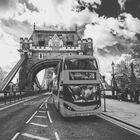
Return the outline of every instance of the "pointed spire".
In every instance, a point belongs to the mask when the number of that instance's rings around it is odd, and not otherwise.
[[[35,24],[34,22],[33,30],[35,30]]]

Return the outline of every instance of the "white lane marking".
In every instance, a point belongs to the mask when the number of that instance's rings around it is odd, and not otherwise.
[[[47,110],[47,103],[49,99],[51,96],[49,96],[44,102],[46,108]]]
[[[26,124],[30,122],[32,118],[36,115],[37,111],[35,111],[35,112],[29,119],[26,123]]]
[[[43,102],[47,103],[49,99],[51,96],[50,96]]]
[[[47,101],[45,104],[46,110],[47,108]]]
[[[41,107],[45,104],[43,102],[42,105],[38,108],[43,108]]]
[[[47,111],[47,113],[50,123],[54,123],[53,122],[50,115],[49,111]],[[50,97],[48,97],[45,101],[45,106],[47,110],[47,103]]]
[[[38,102],[36,101],[29,101],[31,102],[27,102],[22,105],[31,105],[29,106],[36,104]]]
[[[47,125],[46,125],[35,123],[29,123],[36,126],[44,127],[44,128],[49,126]]]
[[[38,136],[32,135],[33,134],[23,133],[22,135],[27,137],[39,140],[50,140],[50,139]]]
[[[50,115],[49,111],[47,111],[47,113],[50,123],[52,123],[53,122]]]
[[[15,140],[18,136],[20,133],[18,131],[18,134],[17,132],[11,140]]]
[[[12,104],[8,106],[6,106],[2,108],[0,108],[0,111],[5,109],[16,105],[27,101],[33,99],[37,97],[38,96],[34,97],[21,101],[14,104]]]
[[[55,132],[55,134],[56,140],[60,140],[60,139],[57,132]]]
[[[46,111],[39,110],[38,112],[42,113],[46,113]]]
[[[118,126],[127,130],[140,136],[140,130],[137,129],[127,125],[123,123],[108,117],[103,115],[96,115],[99,116],[101,118],[102,118],[116,125],[118,125]]]
[[[42,95],[48,95],[48,92],[47,92]]]
[[[45,116],[41,116],[37,115],[34,117],[41,118],[48,118]]]
[[[47,110],[47,103],[49,99],[51,96],[49,96],[44,102],[46,108]]]

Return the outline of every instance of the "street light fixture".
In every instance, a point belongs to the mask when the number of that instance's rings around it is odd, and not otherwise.
[[[115,89],[114,85],[115,81],[114,71],[114,67],[115,65],[113,61],[112,60],[112,65],[111,63],[112,69],[112,96],[114,97],[115,92],[114,87]]]
[[[112,65],[111,63],[112,69],[112,73],[113,71],[112,76],[114,76],[114,67],[115,65],[113,61],[112,60]]]
[[[106,112],[106,103],[105,90],[105,76],[102,76],[103,80],[103,90],[104,102],[104,112]]]

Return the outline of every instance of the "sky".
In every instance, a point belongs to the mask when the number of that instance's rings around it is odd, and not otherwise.
[[[93,38],[95,54],[100,64],[100,69],[103,75],[105,75],[109,79],[111,75],[111,64],[113,60],[116,64],[123,59],[128,52],[131,46],[140,41],[139,35],[140,33],[140,0],[0,0],[0,56],[0,65],[5,71],[9,72],[18,61],[20,58],[18,50],[19,48],[19,37],[30,37],[33,30],[33,24],[36,23],[37,28],[47,28],[51,26],[64,27],[68,29],[76,24],[78,25],[79,33],[83,39],[89,37]]]

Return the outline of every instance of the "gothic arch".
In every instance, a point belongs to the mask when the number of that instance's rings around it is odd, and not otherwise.
[[[57,65],[61,59],[60,58],[58,59],[49,59],[40,61],[33,65],[30,69],[27,75],[27,80],[28,88],[31,89],[32,85],[32,83],[34,80],[38,72],[46,68],[53,67],[57,66]]]

